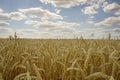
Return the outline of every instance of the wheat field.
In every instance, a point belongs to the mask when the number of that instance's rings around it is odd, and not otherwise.
[[[69,40],[64,39],[58,40],[60,39],[45,39],[38,40],[30,39],[11,39],[13,40],[7,39],[0,39],[0,80],[120,80],[120,41],[118,40],[87,40],[80,38],[82,39],[67,39]]]

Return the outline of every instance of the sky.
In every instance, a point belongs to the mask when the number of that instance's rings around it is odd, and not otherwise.
[[[53,38],[57,39],[66,38],[82,37],[88,39],[100,39],[107,38],[109,33],[110,33],[112,38],[115,39],[120,38],[120,0],[0,0],[0,38],[6,38],[10,36],[11,35],[12,37],[16,31],[18,37],[21,38],[43,38],[48,39]]]

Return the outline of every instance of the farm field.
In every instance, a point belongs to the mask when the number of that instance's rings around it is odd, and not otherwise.
[[[3,80],[1,74],[0,75],[0,80]]]
[[[80,38],[82,39],[60,39],[62,40],[56,39],[15,39],[11,40],[7,39],[0,39],[0,71],[1,77],[0,75],[0,80],[120,80],[120,41],[118,40],[87,40]]]

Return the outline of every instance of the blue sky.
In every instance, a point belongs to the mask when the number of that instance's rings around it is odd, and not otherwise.
[[[74,36],[79,37],[83,36],[85,38],[107,38],[109,33],[113,34],[112,35],[112,38],[120,38],[120,0],[0,0],[0,36],[1,38],[5,38],[9,36],[14,34],[14,32],[17,32],[18,37],[23,38],[73,38]]]

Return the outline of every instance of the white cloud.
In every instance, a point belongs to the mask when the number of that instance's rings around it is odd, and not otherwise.
[[[94,17],[95,16],[90,16],[89,19],[93,19]]]
[[[12,20],[21,20],[26,17],[21,13],[17,12],[5,13],[1,12],[0,15],[0,27],[6,27],[10,25],[9,21]]]
[[[111,37],[114,39],[119,37],[120,39],[120,34],[119,36],[120,32],[120,28],[115,28],[111,29],[105,29],[97,30],[96,33],[97,35],[102,34],[101,37],[108,38],[108,34],[111,33]]]
[[[52,21],[50,21],[44,20],[46,21],[42,21],[38,22],[40,21],[29,20],[29,21],[24,22],[29,25],[33,26],[37,29],[49,32],[53,32],[66,33],[72,33],[77,31],[77,29],[74,29],[79,26],[81,25],[78,23],[73,23],[61,21],[54,21],[56,22]]]
[[[3,11],[0,7],[0,13],[3,12]]]
[[[26,21],[25,20],[25,24],[31,25],[35,25],[39,23],[38,21],[30,20]]]
[[[97,10],[101,7],[103,7],[107,5],[109,3],[105,0],[87,0],[86,4],[87,6],[83,9],[80,10],[85,14],[90,15],[88,16],[93,16],[93,15],[98,13],[99,12]]]
[[[36,28],[50,28],[60,26],[62,24],[58,24],[54,22],[46,21],[42,21],[44,22],[40,22],[34,26],[38,27]]]
[[[30,34],[39,34],[39,31],[35,29],[18,29],[17,32],[19,35]]]
[[[68,8],[75,6],[81,5],[86,3],[88,3],[86,2],[90,0],[40,0],[41,2],[46,4],[50,3],[55,7]]]
[[[53,28],[48,28],[47,31],[50,31],[59,33],[63,34],[61,33],[72,33],[72,34],[76,32],[78,32],[78,30],[72,27],[55,27]]]
[[[94,28],[88,28],[82,29],[83,33],[83,35],[82,33],[83,37],[88,38],[101,39],[104,37],[104,38],[108,38],[108,34],[111,33],[112,37],[112,38],[119,37],[120,29],[120,28],[105,28],[98,27]]]
[[[76,27],[81,25],[78,23],[72,23],[61,21],[57,21],[53,22],[55,21],[50,21],[46,20],[39,22],[40,21],[28,20],[30,21],[26,21],[25,23],[33,26],[39,28],[48,28],[59,27],[57,28],[64,27]]]
[[[47,19],[63,19],[63,17],[62,16],[57,14],[44,9],[40,8],[29,8],[27,9],[19,9],[19,11],[25,13],[25,14],[31,16],[29,17],[34,18]]]
[[[8,13],[1,12],[0,15],[0,21],[4,21],[17,20],[17,21],[22,20],[27,17],[22,13],[18,12],[14,12]]]
[[[97,5],[98,9],[100,7],[104,7],[108,4],[107,0],[92,0],[91,3],[93,6],[96,5]]]
[[[92,16],[89,16],[86,22],[89,24],[94,24],[95,23],[93,19],[94,19],[94,18],[93,14]]]
[[[100,22],[95,24],[95,25],[100,26],[109,26],[120,25],[120,16],[118,17],[111,17],[107,18]]]
[[[0,13],[0,21],[6,21],[10,20],[10,15],[7,13]]]
[[[88,6],[83,9],[82,10],[83,13],[85,14],[92,15],[97,14],[97,12],[94,7],[95,6]]]
[[[95,8],[95,9],[99,9],[98,8],[106,6],[108,4],[107,0],[87,0],[86,4]]]
[[[9,23],[4,21],[0,21],[0,27],[7,26],[9,26]]]
[[[106,1],[102,3],[102,8],[106,7],[108,5],[108,1],[107,3]]]
[[[90,24],[94,24],[95,22],[91,20],[86,21]]]
[[[24,19],[25,18],[27,17],[22,13],[18,12],[12,12],[11,11],[10,16],[12,20],[16,20],[19,21]]]
[[[0,27],[6,27],[10,25],[8,22],[9,20],[10,22],[10,15],[7,13],[0,13]]]
[[[45,39],[50,38],[54,38],[55,34],[52,34],[54,33],[43,31],[45,32],[34,29],[18,29],[17,32],[18,37],[23,38],[47,38]]]
[[[53,22],[47,21],[46,20],[41,22],[42,21],[40,21],[29,20],[25,22],[26,24],[31,25],[37,28],[45,28],[56,27],[57,25],[58,24]]]
[[[108,4],[107,6],[103,8],[103,11],[107,13],[112,13],[116,15],[120,15],[120,5],[116,3],[111,3],[113,4]]]
[[[55,12],[58,14],[60,14],[61,10],[59,9],[55,9]]]
[[[114,28],[113,31],[119,33],[120,33],[120,28]]]
[[[46,4],[50,3],[51,4],[55,7],[68,8],[72,7],[86,4],[93,5],[94,6],[99,7],[99,5],[103,5],[102,6],[107,4],[107,1],[105,0],[40,0],[41,2]],[[96,5],[97,5],[98,6],[96,6]]]
[[[0,34],[3,35],[5,34],[8,35],[12,34],[14,32],[13,29],[9,28],[0,27]]]

